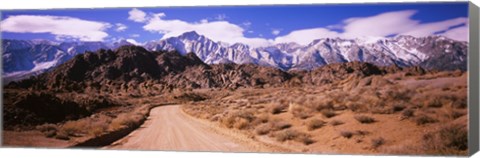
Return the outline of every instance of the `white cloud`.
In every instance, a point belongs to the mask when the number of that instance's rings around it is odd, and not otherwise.
[[[135,38],[137,38],[141,36],[138,34],[131,34],[130,37]]]
[[[249,28],[252,24],[250,21],[246,21],[241,24],[246,28]]]
[[[215,21],[211,22],[205,21],[202,23],[191,23],[184,21],[176,19],[170,20],[162,19],[166,16],[163,12],[158,14],[155,14],[148,18],[149,19],[143,27],[147,31],[160,33],[165,35],[163,35],[162,39],[178,36],[186,32],[191,31],[195,31],[200,34],[205,36],[215,41],[220,41],[232,44],[240,42],[241,43],[247,44],[253,47],[264,46],[270,45],[271,41],[261,38],[246,38],[243,34],[245,30],[241,27],[235,24],[233,24],[227,21]]]
[[[117,23],[115,24],[116,28],[115,31],[120,32],[125,31],[128,27],[125,25],[121,23]]]
[[[216,16],[215,19],[219,21],[222,21],[228,18],[225,14],[220,14]]]
[[[450,27],[459,25],[464,24],[469,20],[466,18],[454,18],[456,19],[444,20],[446,21],[435,22],[424,24],[417,25],[416,27],[409,31],[401,34],[416,36],[426,36],[431,35],[437,32],[448,30]]]
[[[469,41],[469,32],[468,25],[464,25],[466,26],[462,26],[451,29],[439,35],[442,35],[455,40],[462,41]]]
[[[76,18],[64,16],[53,16],[31,15],[17,15],[13,16],[10,16],[2,21],[1,20],[0,26],[1,30],[6,32],[23,33],[49,33],[55,35],[57,39],[69,39],[85,41],[102,41],[109,35],[105,31],[106,29],[111,27],[111,24],[103,22],[92,21],[84,20]]]
[[[343,38],[354,38],[377,37],[385,37],[391,35],[410,35],[418,37],[433,35],[438,32],[446,32],[440,35],[443,35],[456,40],[468,41],[468,26],[449,29],[453,27],[468,23],[468,18],[463,17],[436,22],[422,23],[418,20],[415,20],[411,18],[417,11],[413,10],[400,11],[388,12],[368,17],[356,17],[347,19],[343,21],[343,24],[330,25],[325,28],[313,28],[309,29],[295,30],[284,36],[275,38],[275,43],[294,42],[305,45],[316,39],[329,37],[332,38],[338,37]],[[334,29],[341,29],[343,32],[332,31]]]
[[[313,28],[311,29],[306,29],[293,31],[286,35],[275,38],[274,42],[277,43],[287,43],[294,42],[303,45],[307,45],[316,39],[331,37],[337,37],[341,36],[338,32],[327,30],[329,29],[321,28]]]
[[[274,35],[276,35],[280,34],[281,30],[279,29],[272,29],[272,32],[270,32]]]
[[[163,39],[178,36],[189,31],[194,31],[215,41],[220,41],[232,44],[238,42],[247,44],[253,47],[267,46],[272,44],[281,43],[295,42],[303,45],[307,45],[316,39],[325,38],[355,38],[378,37],[384,37],[392,35],[403,35],[424,36],[435,34],[439,32],[445,32],[440,34],[457,40],[468,38],[468,27],[455,27],[468,23],[467,18],[463,17],[441,21],[427,23],[423,23],[419,20],[412,19],[412,16],[418,12],[414,10],[405,10],[382,13],[377,15],[366,17],[355,17],[346,19],[340,24],[336,24],[323,27],[294,30],[284,36],[280,36],[273,39],[268,39],[259,34],[257,38],[246,38],[243,33],[253,33],[253,30],[245,30],[244,27],[252,25],[248,21],[238,25],[224,20],[226,17],[223,13],[214,18],[220,21],[209,21],[205,19],[192,23],[176,19],[165,19],[166,15],[162,13],[145,15],[141,16],[145,24],[143,28],[148,31],[163,34]],[[278,36],[281,30],[277,29],[273,29],[271,33]],[[144,13],[143,11],[137,9],[136,11]],[[269,22],[264,25],[269,25]]]
[[[128,12],[129,14],[129,15],[128,19],[133,21],[136,22],[145,22],[147,20],[146,17],[147,14],[144,12],[138,9],[135,8]]]
[[[417,12],[413,10],[407,10],[403,11],[397,11],[384,13],[373,16],[367,17],[359,17],[351,18],[344,20],[345,27],[343,28],[344,32],[344,36],[350,37],[355,38],[353,37],[372,36],[385,36],[402,33],[413,29],[419,25],[419,21],[410,19],[410,17],[414,15]]]

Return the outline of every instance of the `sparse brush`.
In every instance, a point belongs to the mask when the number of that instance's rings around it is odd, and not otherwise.
[[[327,118],[330,118],[336,116],[337,114],[332,110],[324,110],[320,113],[323,113],[321,114]]]
[[[382,145],[385,144],[385,139],[381,137],[377,137],[379,138],[375,138],[371,140],[371,145],[373,149],[376,149]]]
[[[352,137],[354,133],[349,131],[341,131],[340,134],[341,136],[347,138],[351,138]]]
[[[234,128],[239,129],[246,129],[249,125],[250,122],[247,120],[243,118],[240,118],[239,120],[238,118],[233,126]]]
[[[285,110],[287,107],[286,105],[280,104],[275,104],[271,106],[269,111],[270,111],[271,114],[279,114],[285,112]]]
[[[406,107],[404,105],[398,104],[394,104],[392,107],[392,111],[394,112],[398,112],[404,110]]]
[[[46,137],[52,137],[56,135],[57,131],[57,126],[54,124],[42,124],[44,125],[37,126],[36,129],[43,133]]]
[[[417,116],[415,120],[417,125],[422,125],[432,123],[438,122],[438,120],[431,117],[425,114],[419,116]]]
[[[467,151],[468,147],[468,131],[465,125],[455,124],[449,125],[444,125],[440,130],[425,134],[423,137],[423,150],[432,151],[437,154],[442,154],[447,155],[458,154]]]
[[[255,129],[255,133],[259,135],[264,135],[269,133],[272,129],[272,125],[270,124],[262,124],[258,126]]]
[[[403,109],[402,115],[403,117],[408,118],[415,116],[414,115],[414,110],[412,109],[405,109],[404,111]]]
[[[435,108],[439,108],[443,106],[443,102],[442,104],[441,98],[437,97],[431,97],[433,98],[428,98],[430,99],[426,100],[424,104],[428,107]]]
[[[285,121],[279,120],[275,120],[269,123],[272,125],[273,130],[277,131],[280,130],[286,129],[291,127],[292,125],[289,123]]]
[[[294,117],[296,117],[302,119],[306,119],[312,116],[313,115],[311,110],[306,108],[306,107],[305,107],[296,106],[292,107],[290,111]]]
[[[287,130],[280,131],[275,134],[276,140],[282,142],[289,140],[292,140],[296,138],[299,134],[300,133],[294,130],[287,129]]]
[[[333,126],[336,126],[344,124],[345,123],[339,120],[332,120],[331,122],[330,120],[330,124]]]
[[[309,145],[315,142],[312,138],[311,140],[311,136],[305,133],[300,132],[295,130],[289,129],[281,131],[280,131],[275,134],[275,136],[276,140],[282,142],[290,140],[295,140],[293,141],[299,142],[305,145]]]
[[[353,117],[359,122],[363,124],[367,124],[376,122],[377,121],[373,118],[368,116],[362,115],[358,115]]]
[[[311,131],[322,127],[327,123],[323,121],[318,119],[313,119],[307,122],[307,127],[309,131]]]

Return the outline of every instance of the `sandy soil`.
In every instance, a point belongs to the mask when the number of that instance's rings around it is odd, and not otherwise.
[[[73,143],[68,141],[45,137],[41,132],[37,131],[25,131],[21,132],[11,131],[4,131],[2,132],[3,138],[3,146],[14,147],[47,147],[64,148],[73,145]]]
[[[152,109],[148,120],[137,130],[133,132],[126,137],[105,148],[108,149],[129,149],[152,150],[163,150],[186,151],[219,151],[242,152],[249,152],[256,151],[255,149],[251,149],[237,141],[224,135],[218,134],[211,129],[206,125],[189,118],[182,113],[178,105],[174,105],[172,106],[162,106]]]

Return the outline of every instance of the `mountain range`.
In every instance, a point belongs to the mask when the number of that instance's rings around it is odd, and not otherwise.
[[[236,43],[231,45],[220,42],[216,42],[191,30],[179,36],[160,40],[148,42],[142,45],[147,51],[178,51],[182,56],[192,52],[202,61],[207,64],[233,63],[240,64],[254,64],[262,66],[268,66],[280,69],[284,71],[295,70],[312,70],[319,67],[331,64],[357,61],[371,63],[378,66],[385,66],[396,65],[402,67],[419,66],[426,69],[447,70],[466,70],[468,43],[457,41],[441,36],[414,37],[401,35],[387,38],[353,39],[331,38],[323,38],[315,40],[307,45],[301,45],[294,43],[284,43],[263,47],[253,48],[241,43]],[[3,74],[4,83],[25,78],[32,75],[40,74],[69,60],[79,54],[96,51],[100,49],[116,49],[124,45],[134,45],[124,40],[112,43],[96,42],[65,42],[61,43],[44,40],[12,40],[6,39],[2,40]]]

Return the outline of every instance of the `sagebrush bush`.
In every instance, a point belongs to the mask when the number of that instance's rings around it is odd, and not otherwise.
[[[353,117],[359,122],[363,124],[367,124],[376,122],[377,121],[373,118],[368,116],[362,115],[357,115]]]
[[[335,126],[340,125],[345,123],[339,120],[332,120],[331,122],[330,120],[330,124],[333,126]]]
[[[327,123],[319,119],[313,119],[309,121],[308,121],[306,125],[307,125],[307,129],[310,131],[323,127],[323,126]]]
[[[327,118],[330,118],[335,116],[338,115],[334,112],[336,111],[330,110],[324,110],[320,112],[323,113],[321,114]]]
[[[259,135],[265,135],[269,133],[270,133],[270,132],[272,129],[272,125],[270,124],[262,124],[258,126],[255,129],[255,133]]]
[[[462,153],[467,151],[468,147],[468,131],[465,125],[455,124],[446,125],[442,126],[440,130],[425,134],[423,137],[423,150],[428,151],[433,153],[431,154],[438,154],[449,155]]]
[[[435,123],[439,121],[438,120],[429,116],[425,114],[424,114],[417,116],[415,119],[416,124],[418,125],[422,125],[431,123]]]
[[[347,138],[351,138],[352,137],[354,133],[350,131],[341,131],[340,134],[341,136]]]
[[[385,139],[381,137],[377,137],[379,138],[375,138],[371,140],[371,145],[373,149],[375,149],[379,147],[384,144],[385,144]]]

